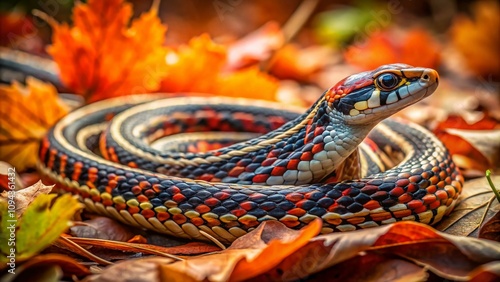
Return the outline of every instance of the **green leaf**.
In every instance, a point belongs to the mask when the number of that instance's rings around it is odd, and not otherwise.
[[[56,199],[51,207],[51,202],[58,195],[54,194],[41,194],[29,205],[24,213],[23,217],[19,220],[18,231],[16,235],[17,259],[21,260],[26,259],[36,254],[46,248],[60,236],[71,224],[71,219],[76,211],[80,210],[83,206],[77,199],[68,194],[63,195]]]
[[[9,258],[6,256],[10,254],[11,245],[9,247],[9,240],[10,234],[12,229],[10,228],[13,223],[15,227],[15,222],[9,221],[10,220],[15,220],[15,213],[13,219],[9,218],[8,201],[2,198],[0,201],[0,217],[1,215],[0,224],[0,261],[1,263],[8,262]]]
[[[17,223],[17,219],[15,211],[16,204],[14,198],[16,193],[12,191],[6,191],[2,193],[2,198],[0,198],[0,243],[0,262],[7,262],[15,255],[16,233]]]

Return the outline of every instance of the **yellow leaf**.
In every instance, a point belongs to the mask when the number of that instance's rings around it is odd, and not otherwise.
[[[0,124],[0,159],[10,163],[18,171],[22,171],[29,167],[33,167],[36,163],[38,146],[40,140],[51,126],[68,112],[68,108],[59,101],[55,87],[50,84],[42,82],[33,78],[28,78],[26,87],[16,82],[9,86],[4,85],[0,85],[0,114],[2,121]]]

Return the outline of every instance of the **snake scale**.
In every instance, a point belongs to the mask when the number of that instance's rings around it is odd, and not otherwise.
[[[138,95],[116,98],[87,105],[72,112],[57,123],[42,141],[39,152],[39,170],[62,186],[65,191],[79,195],[89,210],[117,219],[127,224],[185,238],[206,240],[200,229],[223,242],[230,242],[245,234],[266,220],[277,220],[292,228],[300,228],[317,218],[323,221],[322,233],[357,230],[405,220],[411,220],[429,224],[437,222],[455,206],[462,188],[463,178],[443,144],[430,132],[413,123],[387,117],[432,94],[438,86],[439,78],[436,70],[393,64],[347,77],[328,90],[306,111],[283,104],[252,100],[216,97],[186,97],[164,98],[160,95]],[[376,155],[380,147],[402,156],[400,163],[387,169]],[[219,149],[216,144],[228,145]],[[196,151],[201,146],[207,150]]]

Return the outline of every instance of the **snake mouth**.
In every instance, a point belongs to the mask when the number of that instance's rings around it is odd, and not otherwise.
[[[436,89],[439,83],[439,75],[435,70],[426,68],[413,68],[398,70],[401,79],[398,86],[391,90],[386,90],[376,85],[370,88],[364,89],[364,92],[359,95],[348,97],[347,101],[343,101],[342,110],[347,123],[365,123],[370,121],[377,122],[388,117],[402,109],[411,105],[431,95]],[[381,74],[375,74],[375,78]]]

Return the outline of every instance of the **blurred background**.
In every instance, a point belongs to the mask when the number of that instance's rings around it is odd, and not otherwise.
[[[401,0],[379,1],[348,1],[306,0],[269,1],[261,0],[164,0],[159,4],[158,16],[168,27],[163,45],[175,48],[188,44],[192,38],[208,33],[213,42],[227,47],[227,57],[223,71],[229,72],[255,66],[280,82],[273,96],[275,100],[306,106],[314,102],[322,92],[346,76],[356,72],[372,69],[384,64],[395,62],[438,69],[441,76],[441,86],[432,97],[417,105],[406,110],[398,115],[419,123],[434,131],[458,158],[460,165],[482,175],[484,169],[498,167],[500,157],[500,6],[498,1],[458,1],[454,0],[432,1]],[[57,22],[67,22],[71,25],[74,0],[41,0],[37,1],[3,1],[0,5],[0,45],[6,47],[48,57],[46,46],[51,43],[52,30],[47,22],[32,15],[33,10],[41,11]],[[133,5],[133,17],[137,18],[152,7],[153,1],[127,1]],[[163,82],[161,90],[194,90],[167,88]]]
[[[168,27],[165,39],[165,45],[176,45],[186,43],[192,38],[206,32],[218,43],[232,43],[264,27],[264,37],[248,42],[245,48],[251,49],[262,43],[270,53],[283,48],[280,31],[285,32],[285,41],[295,44],[294,48],[321,47],[297,52],[288,46],[281,56],[301,54],[303,73],[308,72],[306,80],[302,73],[300,79],[313,82],[324,88],[353,70],[341,68],[327,73],[327,78],[311,74],[344,63],[359,69],[371,69],[385,63],[399,62],[435,68],[452,73],[461,81],[465,77],[478,87],[484,86],[498,94],[500,78],[500,11],[498,1],[418,1],[406,0],[374,1],[356,0],[352,1],[300,0],[278,1],[252,0],[196,0],[190,1],[164,0],[160,2],[159,17]],[[71,12],[75,1],[67,0],[43,0],[39,1],[2,1],[0,7],[1,45],[43,55],[46,51],[46,45],[51,42],[51,29],[47,23],[31,14],[32,10],[40,10],[59,22],[71,22]],[[152,1],[128,1],[133,4],[133,13],[136,18],[151,7]],[[278,71],[278,78],[297,78],[298,74],[291,74],[287,69]],[[297,16],[297,9],[301,4],[308,7]],[[298,22],[289,22],[294,15],[299,17]],[[273,54],[253,54],[264,58]]]

